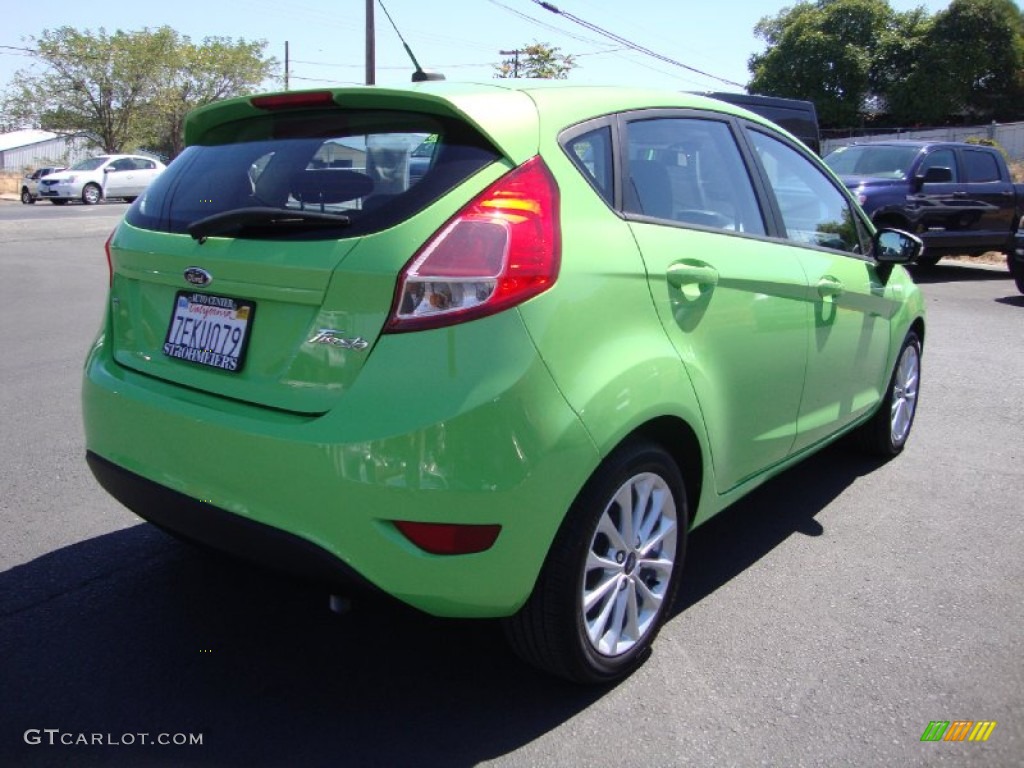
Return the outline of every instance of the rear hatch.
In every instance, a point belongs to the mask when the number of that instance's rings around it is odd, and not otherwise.
[[[114,358],[121,366],[191,389],[277,409],[312,414],[325,412],[351,385],[368,358],[390,315],[398,273],[425,242],[476,193],[536,150],[536,129],[528,131],[533,147],[503,126],[520,128],[536,114],[527,98],[520,93],[435,95],[373,89],[289,93],[231,101],[195,112],[186,131],[187,148],[131,208],[110,242],[112,343]]]

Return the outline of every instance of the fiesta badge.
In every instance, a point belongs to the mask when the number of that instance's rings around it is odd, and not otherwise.
[[[192,267],[186,268],[183,274],[186,281],[192,285],[201,286],[209,285],[212,281],[212,275],[206,271],[198,267]]]

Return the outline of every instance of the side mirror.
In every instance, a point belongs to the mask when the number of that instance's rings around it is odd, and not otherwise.
[[[928,168],[924,174],[915,176],[915,181],[918,188],[927,183],[953,183],[953,176],[951,168],[939,166],[933,166]]]
[[[923,242],[914,235],[897,229],[880,229],[873,238],[873,255],[876,261],[881,264],[904,264],[916,261],[924,251]]]

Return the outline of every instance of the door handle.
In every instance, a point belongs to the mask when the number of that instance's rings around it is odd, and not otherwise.
[[[670,284],[680,289],[687,285],[701,285],[712,286],[717,285],[719,277],[717,270],[708,265],[697,265],[682,263],[678,263],[670,266],[667,271],[667,278]]]
[[[834,278],[826,276],[822,278],[817,282],[816,287],[819,297],[826,301],[830,301],[835,298],[841,296],[844,292],[843,284]]]
[[[718,283],[719,277],[718,271],[709,265],[701,264],[674,263],[667,270],[666,276],[670,285],[679,290],[688,301],[697,301],[708,291]]]

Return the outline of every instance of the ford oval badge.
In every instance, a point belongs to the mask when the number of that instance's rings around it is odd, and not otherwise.
[[[188,267],[184,272],[184,277],[187,282],[194,285],[201,286],[209,285],[212,281],[212,275],[206,271],[198,267]]]

